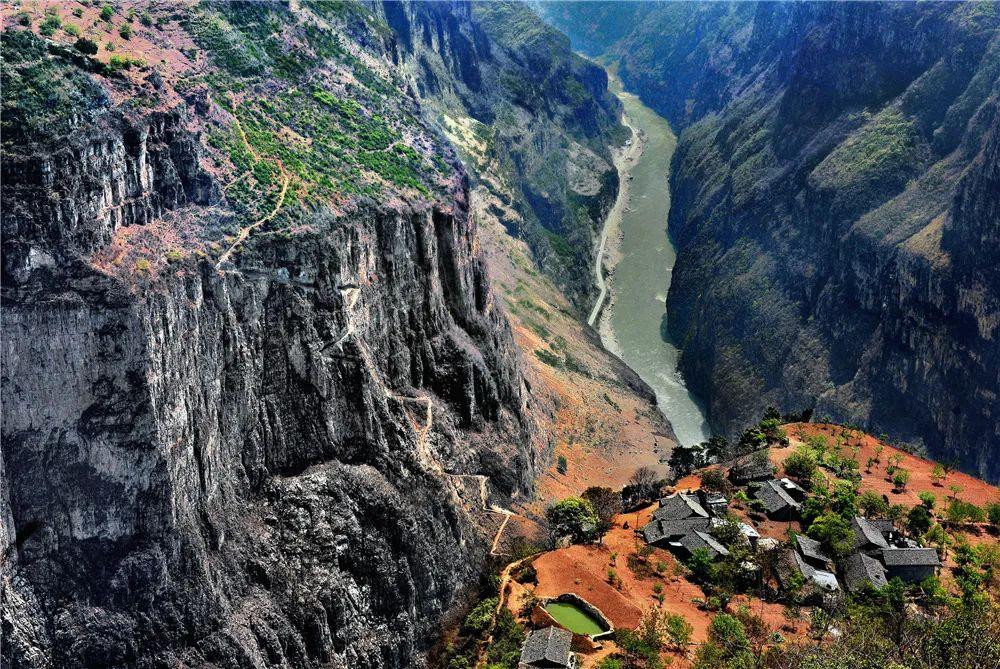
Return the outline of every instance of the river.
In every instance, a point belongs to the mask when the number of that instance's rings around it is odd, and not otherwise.
[[[597,272],[601,274],[601,265],[614,268],[607,277],[598,276],[598,287],[608,284],[604,305],[596,304],[592,316],[605,347],[624,361],[655,391],[659,408],[672,425],[681,445],[691,445],[705,440],[711,435],[702,404],[687,388],[677,368],[679,350],[663,336],[668,310],[665,305],[676,254],[666,230],[670,198],[667,173],[676,144],[676,138],[666,120],[641,103],[637,96],[624,92],[618,79],[611,76],[611,88],[623,104],[628,123],[633,129],[633,146],[626,147],[617,161],[622,179],[622,194],[606,223]]]

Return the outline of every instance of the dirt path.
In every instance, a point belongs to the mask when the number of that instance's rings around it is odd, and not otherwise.
[[[281,174],[282,184],[275,206],[269,213],[255,222],[240,229],[234,242],[220,257],[216,264],[216,269],[221,269],[222,265],[227,262],[234,251],[249,235],[252,231],[275,217],[280,211],[283,205],[285,196],[290,182],[290,178],[285,169],[281,160],[277,158],[276,163]],[[241,123],[234,113],[233,118],[238,132],[245,147],[255,159],[260,162],[261,158],[249,142]],[[245,177],[249,172],[233,180],[229,185]]]

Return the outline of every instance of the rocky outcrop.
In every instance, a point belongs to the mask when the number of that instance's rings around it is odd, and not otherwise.
[[[450,184],[441,197],[379,203],[363,197],[335,208],[314,206],[296,235],[251,234],[228,270],[196,254],[146,273],[104,267],[95,260],[110,241],[141,227],[168,224],[174,234],[232,216],[206,160],[191,108],[179,103],[165,112],[127,113],[110,104],[97,104],[47,144],[24,145],[3,167],[3,413],[0,494],[4,666],[402,667],[418,664],[443,615],[477,576],[487,555],[477,483],[487,476],[489,494],[505,498],[531,489],[534,463],[527,400],[509,327],[493,300],[468,213],[466,177],[445,152]]]
[[[787,411],[806,410],[901,440],[993,481],[1000,477],[996,316],[1000,309],[994,239],[996,192],[989,169],[996,130],[998,27],[996,14],[975,4],[813,3],[681,3],[616,10],[614,4],[596,3],[577,13],[550,7],[560,25],[569,25],[621,60],[622,79],[682,131],[672,169],[669,229],[680,251],[669,296],[671,333],[683,348],[681,367],[691,388],[709,400],[710,420],[717,431],[733,436],[771,404]],[[621,37],[611,45],[596,40],[598,19],[614,13]]]

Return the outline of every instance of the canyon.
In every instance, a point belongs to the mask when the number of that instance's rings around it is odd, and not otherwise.
[[[603,3],[542,3],[539,10],[586,52],[615,63],[626,86],[669,120],[680,136],[670,171],[672,202],[667,226],[679,253],[668,296],[670,336],[681,350],[680,367],[690,388],[706,400],[712,429],[732,439],[768,406],[856,424],[995,482],[1000,476],[997,389],[1000,385],[997,333],[996,210],[997,83],[1000,79],[997,6],[986,3],[871,4],[855,3]]]

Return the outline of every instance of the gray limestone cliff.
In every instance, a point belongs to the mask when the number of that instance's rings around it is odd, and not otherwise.
[[[205,98],[174,99],[152,111],[124,109],[112,94],[138,80],[102,79],[98,64],[20,33],[3,35],[15,83],[29,82],[37,66],[73,85],[44,125],[16,115],[7,118],[3,165],[2,448],[0,452],[0,541],[2,545],[2,664],[18,668],[114,666],[265,667],[398,667],[418,665],[444,614],[478,576],[489,546],[481,492],[500,500],[531,490],[534,462],[527,395],[509,328],[493,299],[469,215],[467,178],[442,146],[444,185],[432,197],[358,196],[333,207],[315,203],[296,209],[295,233],[252,231],[228,263],[199,250],[122,265],[111,249],[143,247],[163,237],[179,247],[221,223],[246,223],[224,194],[232,175],[221,175],[199,127],[208,113]],[[19,110],[32,110],[26,93]]]

